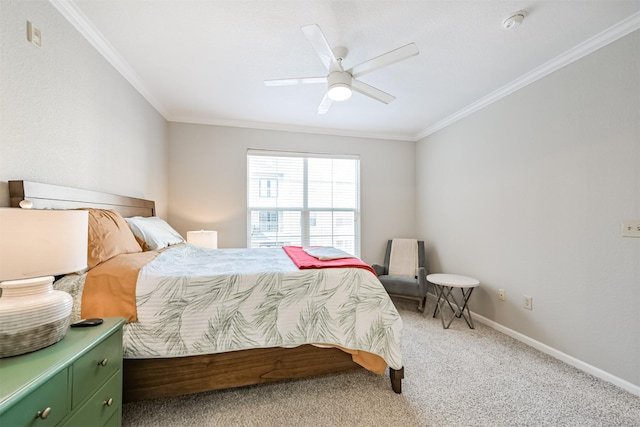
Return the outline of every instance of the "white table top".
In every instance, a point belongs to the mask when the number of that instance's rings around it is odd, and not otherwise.
[[[427,277],[427,281],[442,286],[466,288],[475,287],[479,285],[479,281],[474,278],[466,276],[451,274],[428,274]]]

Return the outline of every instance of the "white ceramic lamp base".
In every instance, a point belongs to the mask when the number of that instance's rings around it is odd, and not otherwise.
[[[53,344],[61,340],[67,332],[72,306],[72,297],[66,292],[53,290],[53,276],[0,282],[0,358],[8,357],[35,351]]]

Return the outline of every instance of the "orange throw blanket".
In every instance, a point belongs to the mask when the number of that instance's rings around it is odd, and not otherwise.
[[[98,265],[89,271],[86,277],[82,298],[81,311],[82,318],[124,317],[130,322],[137,322],[136,293],[136,284],[140,269],[153,260],[160,252],[156,250],[129,254],[122,254]]]

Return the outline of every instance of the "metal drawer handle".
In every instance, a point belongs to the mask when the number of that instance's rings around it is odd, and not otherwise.
[[[103,404],[109,407],[112,406],[113,402],[113,398],[109,398],[109,399],[104,401]]]
[[[51,411],[51,409],[52,408],[48,407],[43,410],[44,411],[40,411],[36,414],[36,418],[45,419],[48,417]]]
[[[108,360],[107,358],[106,358],[97,363],[99,364],[98,365],[105,367],[103,366],[107,366]]]

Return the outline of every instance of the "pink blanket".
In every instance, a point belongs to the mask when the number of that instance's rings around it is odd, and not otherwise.
[[[372,272],[372,274],[376,275],[375,270],[370,266],[358,258],[345,258],[322,261],[308,254],[299,246],[283,246],[282,248],[296,265],[300,269],[334,268],[362,268]]]

